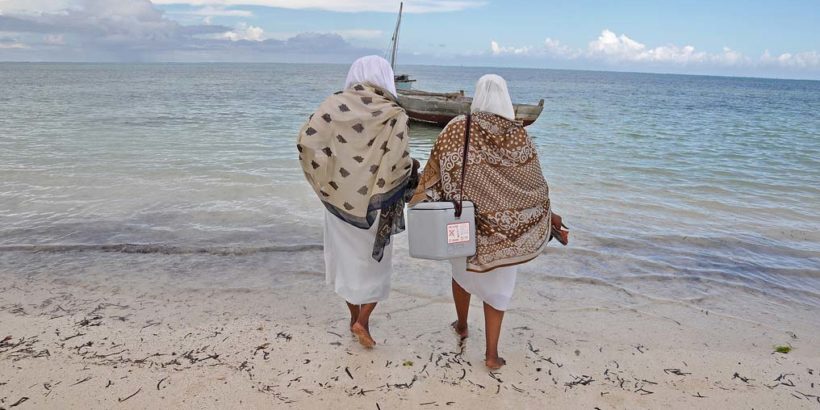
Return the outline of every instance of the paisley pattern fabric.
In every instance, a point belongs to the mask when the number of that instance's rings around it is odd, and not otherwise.
[[[537,257],[546,245],[551,226],[551,214],[548,185],[543,176],[535,147],[522,126],[518,123],[490,113],[473,113],[464,193],[464,200],[473,201],[476,207],[477,253],[468,259],[467,270],[474,272],[486,272],[499,267],[521,264]],[[438,137],[411,202],[459,200],[461,173],[466,122],[465,115],[453,119]]]
[[[330,213],[357,228],[370,229],[380,212],[378,234],[374,245],[373,258],[380,261],[391,234],[404,230],[403,207],[415,187],[412,176],[414,169],[409,152],[408,117],[389,92],[368,83],[357,84],[326,99],[300,130],[297,145],[300,162],[307,180]]]

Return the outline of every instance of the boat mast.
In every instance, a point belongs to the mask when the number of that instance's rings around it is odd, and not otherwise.
[[[403,8],[403,2],[400,3],[400,8],[397,21],[395,30],[392,39],[391,65],[391,68],[395,69],[395,64],[398,44],[398,40],[400,27]]]

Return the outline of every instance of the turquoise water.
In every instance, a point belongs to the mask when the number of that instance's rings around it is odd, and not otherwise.
[[[480,75],[493,71],[505,77],[515,101],[534,103],[544,97],[546,106],[539,120],[528,129],[537,146],[555,207],[573,230],[573,245],[565,249],[550,248],[549,254],[527,268],[533,271],[559,266],[557,275],[600,279],[662,290],[669,281],[697,286],[713,283],[820,307],[820,115],[820,82],[549,70],[436,67],[402,67],[417,79],[416,88],[438,91],[469,90]],[[92,253],[99,245],[152,244],[136,251],[163,254],[192,251],[218,254],[227,247],[235,254],[275,252],[321,243],[322,211],[299,170],[294,147],[297,129],[323,98],[341,87],[347,67],[334,65],[224,64],[136,65],[0,64],[0,267],[24,272],[43,268],[32,263],[32,250],[48,250],[52,264],[78,250],[56,245],[80,245]],[[412,125],[413,155],[423,160],[437,134],[436,128]]]

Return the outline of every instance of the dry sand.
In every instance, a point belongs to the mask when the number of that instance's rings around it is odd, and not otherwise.
[[[312,262],[300,273],[285,261],[278,267],[291,275],[287,284],[273,287],[247,287],[174,279],[175,264],[168,262],[167,273],[150,280],[131,272],[86,271],[82,275],[18,274],[7,263],[0,271],[0,409],[53,408],[351,408],[374,409],[415,408],[536,408],[633,409],[637,408],[820,409],[820,345],[817,312],[748,294],[728,293],[718,302],[678,301],[642,296],[601,281],[554,277],[536,290],[527,274],[520,275],[515,304],[505,319],[500,351],[510,364],[494,373],[483,367],[483,316],[476,300],[470,317],[471,337],[462,345],[448,326],[455,314],[446,293],[447,279],[443,276],[441,293],[432,296],[399,288],[375,311],[371,324],[378,346],[371,352],[358,346],[348,330],[345,304],[323,284],[320,265]],[[293,255],[295,261],[321,261],[316,250]],[[144,256],[132,255],[125,265],[137,272]],[[795,348],[790,354],[773,353],[773,346],[788,343]],[[206,267],[207,256],[179,256],[188,261],[198,257]],[[397,269],[414,262],[398,257]]]

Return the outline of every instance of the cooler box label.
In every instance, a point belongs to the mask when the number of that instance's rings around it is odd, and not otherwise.
[[[447,225],[447,243],[450,244],[458,243],[469,242],[470,238],[470,224],[467,222],[463,222],[459,223],[452,223]]]

